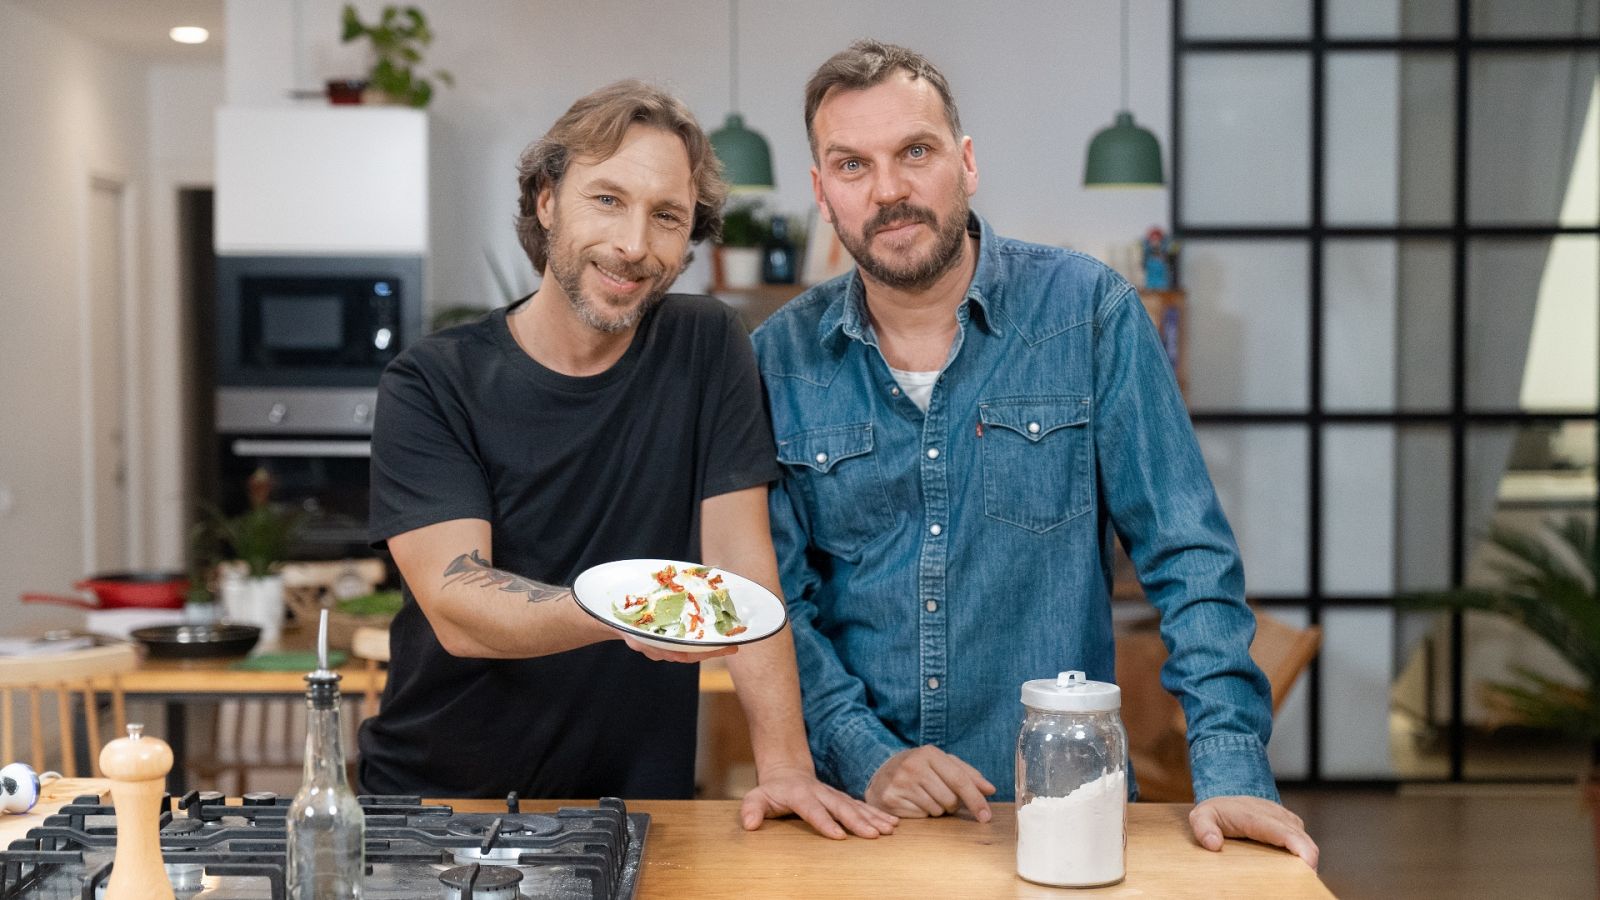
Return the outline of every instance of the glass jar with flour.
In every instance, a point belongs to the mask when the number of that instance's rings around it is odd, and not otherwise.
[[[1088,680],[1082,671],[1068,671],[1055,678],[1024,682],[1020,695],[1027,712],[1018,736],[1016,761],[1017,869],[1023,879],[1049,885],[1086,887],[1121,882],[1125,874],[1127,779],[1127,734],[1120,718],[1120,689],[1114,684]]]

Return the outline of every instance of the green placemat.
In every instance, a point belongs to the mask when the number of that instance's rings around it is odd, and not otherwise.
[[[253,671],[312,671],[318,667],[318,657],[314,651],[299,651],[297,652],[277,652],[265,653],[237,661],[229,667],[233,669]],[[349,655],[343,651],[334,650],[329,652],[329,666],[336,669],[347,661]]]

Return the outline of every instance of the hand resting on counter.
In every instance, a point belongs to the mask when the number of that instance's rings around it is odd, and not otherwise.
[[[914,818],[952,813],[965,806],[979,822],[989,822],[992,816],[986,798],[996,792],[996,788],[974,767],[965,761],[934,746],[925,745],[899,752],[893,756],[874,774],[865,793],[865,800],[876,808],[896,815]]]
[[[842,840],[847,837],[846,829],[860,837],[869,838],[892,834],[898,821],[896,817],[823,784],[811,773],[799,770],[774,772],[744,796],[740,811],[741,823],[746,830],[757,830],[765,819],[792,813],[801,817],[825,837]]]
[[[1202,847],[1212,851],[1221,851],[1225,837],[1244,838],[1287,849],[1315,870],[1318,863],[1319,849],[1307,833],[1301,818],[1278,803],[1252,796],[1217,796],[1198,804],[1190,811],[1189,820],[1195,837]]]

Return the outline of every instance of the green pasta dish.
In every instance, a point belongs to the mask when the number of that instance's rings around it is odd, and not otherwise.
[[[662,637],[701,640],[706,638],[708,625],[719,635],[731,637],[746,631],[746,626],[739,618],[727,588],[722,586],[722,575],[705,566],[684,567],[681,571],[670,565],[652,574],[656,586],[647,593],[626,595],[613,603],[612,615],[618,620],[639,629]]]

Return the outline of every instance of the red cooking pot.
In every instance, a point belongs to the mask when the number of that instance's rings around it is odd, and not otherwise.
[[[92,602],[73,596],[27,593],[21,595],[24,603],[50,603],[92,609],[142,608],[177,609],[183,608],[189,583],[185,574],[172,572],[129,572],[96,575],[77,582],[74,589],[93,593],[96,599]]]

